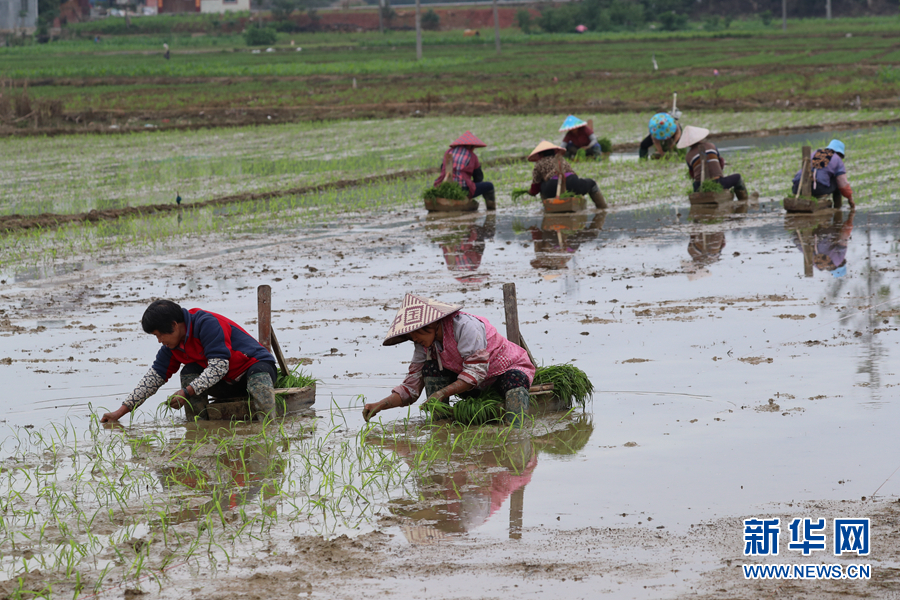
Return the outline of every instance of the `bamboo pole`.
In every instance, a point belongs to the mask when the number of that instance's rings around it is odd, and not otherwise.
[[[495,35],[495,42],[497,56],[501,54],[500,28],[499,23],[499,16],[497,0],[493,0],[493,15]]]
[[[421,0],[416,0],[415,7],[415,18],[416,40],[416,55],[417,61],[421,61],[423,57],[422,39],[421,20]]]

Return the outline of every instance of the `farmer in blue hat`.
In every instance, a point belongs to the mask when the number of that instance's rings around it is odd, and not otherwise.
[[[845,146],[843,142],[833,138],[825,149],[817,149],[810,162],[810,166],[812,178],[812,196],[819,197],[831,195],[833,199],[833,208],[840,208],[842,203],[842,196],[847,198],[850,208],[855,209],[852,190],[848,180],[844,163]],[[793,179],[792,192],[796,194],[799,186],[802,173],[802,169],[796,173]]]
[[[566,133],[562,141],[562,145],[566,151],[566,156],[570,158],[574,158],[579,150],[584,150],[587,156],[593,156],[600,160],[602,151],[591,124],[578,118],[573,115],[569,115],[565,120],[559,131]]]
[[[649,132],[647,136],[641,143],[639,151],[639,159],[648,159],[650,146],[654,147],[656,151],[654,158],[661,158],[674,149],[682,134],[682,128],[678,121],[681,112],[676,110],[674,115],[669,113],[656,113],[650,120],[648,124]]]

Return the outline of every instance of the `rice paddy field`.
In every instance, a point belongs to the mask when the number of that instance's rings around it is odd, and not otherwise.
[[[896,66],[900,53],[896,15],[866,18],[789,20],[786,32],[777,20],[766,27],[756,19],[735,20],[728,28],[708,32],[698,25],[688,31],[526,35],[516,30],[503,30],[503,53],[496,55],[491,37],[465,38],[457,31],[424,32],[424,60],[415,60],[415,36],[412,32],[327,34],[282,34],[271,48],[249,49],[239,35],[109,35],[96,44],[90,38],[70,39],[46,45],[0,48],[0,78],[13,99],[27,85],[31,103],[54,103],[53,118],[23,119],[30,110],[14,109],[15,118],[6,118],[2,133],[24,134],[30,129],[50,131],[164,128],[350,118],[461,114],[554,114],[570,110],[611,113],[664,108],[673,91],[678,91],[684,108],[750,110],[791,107],[840,109],[896,107],[900,81]],[[163,43],[170,44],[172,59],[162,59]]]
[[[219,598],[223,597],[390,598],[889,598],[900,594],[895,434],[900,316],[900,251],[895,106],[858,107],[684,108],[683,124],[708,127],[727,161],[726,173],[740,172],[758,200],[715,208],[690,207],[685,164],[677,160],[637,161],[636,147],[646,130],[647,111],[578,110],[615,149],[604,161],[572,163],[580,176],[596,179],[611,209],[547,215],[536,198],[510,199],[532,176],[525,157],[541,139],[559,140],[558,126],[568,111],[346,119],[102,135],[76,132],[6,137],[0,181],[0,369],[7,391],[0,400],[0,595],[9,598]],[[537,402],[524,426],[452,424],[415,405],[362,420],[362,405],[386,397],[405,375],[413,348],[381,344],[406,291],[457,303],[505,332],[502,284],[516,283],[521,334],[540,365],[576,365],[593,384],[584,405],[560,411]],[[179,385],[176,377],[121,423],[101,423],[98,416],[119,406],[152,361],[159,344],[139,327],[144,309],[156,297],[225,314],[256,334],[258,285],[272,286],[272,324],[289,365],[318,380],[312,411],[265,423],[190,422],[163,402]],[[448,143],[469,129],[489,145],[478,153],[497,189],[498,210],[429,215],[421,203]],[[791,216],[780,205],[800,164],[800,146],[822,147],[835,136],[842,139],[857,208]],[[878,38],[860,64],[889,56],[893,25],[887,19],[798,27],[797,49],[824,31],[847,53],[867,51],[860,36]],[[780,554],[745,555],[748,519],[780,520]],[[835,519],[869,519],[870,552],[833,552]],[[836,566],[842,578],[746,578],[744,566]],[[827,551],[791,549],[791,522],[826,519]],[[401,54],[410,50],[408,34],[398,34],[385,46],[368,36],[321,36],[322,57],[342,40]],[[36,72],[55,60],[52,47],[1,50]],[[585,39],[600,45],[653,45],[644,35]],[[685,44],[723,43],[699,31],[672,39]],[[115,41],[126,58],[155,40]],[[737,43],[759,34],[747,24],[734,26]],[[78,56],[59,67],[88,78]],[[728,60],[763,61],[745,48]],[[34,86],[36,96],[73,85]],[[195,39],[193,49],[207,51],[212,42]],[[519,35],[509,45],[538,43]],[[571,35],[543,39],[574,44]]]

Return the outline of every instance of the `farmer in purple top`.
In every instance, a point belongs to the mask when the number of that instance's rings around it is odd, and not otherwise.
[[[812,195],[818,197],[831,195],[833,199],[834,208],[841,208],[842,196],[846,197],[851,208],[855,208],[855,203],[852,196],[852,190],[847,177],[844,162],[845,145],[839,140],[833,139],[825,149],[817,149],[810,162],[810,167],[813,175],[812,184]],[[796,194],[799,186],[802,173],[802,169],[796,173],[793,179],[792,192]]]

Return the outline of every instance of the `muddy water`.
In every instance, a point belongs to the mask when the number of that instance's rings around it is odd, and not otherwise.
[[[543,536],[587,528],[624,528],[682,534],[703,521],[765,511],[777,503],[854,500],[870,496],[894,470],[894,425],[900,416],[893,389],[900,383],[894,364],[898,340],[898,206],[803,219],[788,217],[773,203],[738,212],[701,213],[680,205],[554,217],[530,208],[433,218],[416,209],[363,217],[267,239],[205,240],[201,251],[135,258],[128,265],[64,273],[47,279],[16,281],[7,274],[0,355],[7,392],[0,401],[7,427],[43,426],[66,419],[85,428],[88,406],[114,408],[148,367],[157,344],[136,325],[149,299],[159,296],[226,314],[254,331],[256,285],[273,285],[274,324],[288,356],[312,360],[305,368],[321,380],[316,406],[320,416],[338,415],[351,432],[360,429],[362,398],[379,399],[401,380],[412,347],[379,345],[406,290],[460,303],[503,329],[502,283],[516,281],[522,332],[537,359],[547,364],[572,362],[586,371],[598,389],[586,412],[557,423],[543,416],[541,429],[517,438],[508,457],[486,450],[461,459],[415,483],[422,496],[396,497],[384,505],[382,526],[412,542],[458,535],[473,542],[519,538],[539,545]],[[138,424],[152,425],[162,392],[140,409]],[[900,479],[891,479],[878,491],[880,496],[900,496]],[[836,278],[826,257],[839,262],[846,257],[846,273]],[[400,410],[381,414],[385,422],[405,416]]]

